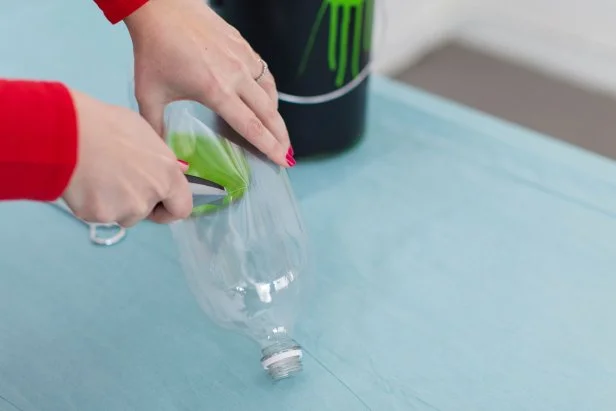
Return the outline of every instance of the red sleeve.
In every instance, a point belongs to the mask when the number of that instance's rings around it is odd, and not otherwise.
[[[146,3],[149,0],[93,0],[103,12],[106,18],[113,24],[120,22]]]
[[[72,98],[68,90],[63,84],[55,82],[0,80],[0,200],[20,200],[53,201],[62,195],[72,176],[77,160],[78,127],[76,114]]]

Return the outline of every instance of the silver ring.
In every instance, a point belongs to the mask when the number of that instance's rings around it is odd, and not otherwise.
[[[257,82],[259,82],[266,74],[268,70],[268,65],[263,59],[259,59],[259,61],[262,65],[262,69],[260,74],[254,79]]]

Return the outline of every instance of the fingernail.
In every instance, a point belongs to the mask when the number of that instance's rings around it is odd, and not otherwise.
[[[293,157],[290,153],[287,153],[286,159],[287,163],[290,167],[293,167],[296,163],[296,162]]]
[[[290,155],[292,156],[294,155],[294,151],[292,146],[291,145],[288,151],[288,153],[292,154]]]
[[[289,147],[289,148],[286,155],[287,164],[291,167],[295,165],[296,163],[296,162],[293,156],[294,155],[294,151],[292,147]]]
[[[189,166],[189,163],[183,160],[179,159],[177,161],[182,164],[186,166]]]

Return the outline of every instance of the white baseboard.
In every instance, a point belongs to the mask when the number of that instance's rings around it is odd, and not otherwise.
[[[500,12],[493,10],[476,15],[457,31],[457,37],[463,42],[501,56],[526,64],[544,72],[590,88],[616,96],[616,29],[613,36],[602,36],[600,41],[594,31],[572,26],[569,22],[548,14],[528,16],[521,13]]]
[[[374,41],[375,48],[373,66],[376,72],[384,74],[394,73],[404,68],[408,65],[418,60],[441,43],[447,40],[450,34],[460,21],[461,0],[381,0],[379,5],[379,0],[375,0],[377,9],[375,16]]]

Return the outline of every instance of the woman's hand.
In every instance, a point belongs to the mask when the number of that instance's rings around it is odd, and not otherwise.
[[[268,71],[259,81],[254,81],[262,72],[264,67],[258,56],[235,28],[229,25],[201,0],[151,0],[125,20],[133,42],[135,61],[135,92],[140,112],[161,136],[164,132],[164,106],[171,102],[184,99],[197,101],[215,111],[237,132],[276,163],[286,167],[294,165],[287,129],[277,109],[278,103],[276,87],[273,77]]]
[[[129,227],[148,217],[157,222],[164,223],[187,217],[192,210],[192,196],[181,166],[172,152],[158,136],[149,124],[138,114],[125,108],[108,105],[76,91],[71,91],[78,118],[79,145],[78,160],[74,174],[63,197],[76,216],[90,222],[107,223],[116,222],[122,226]]]

